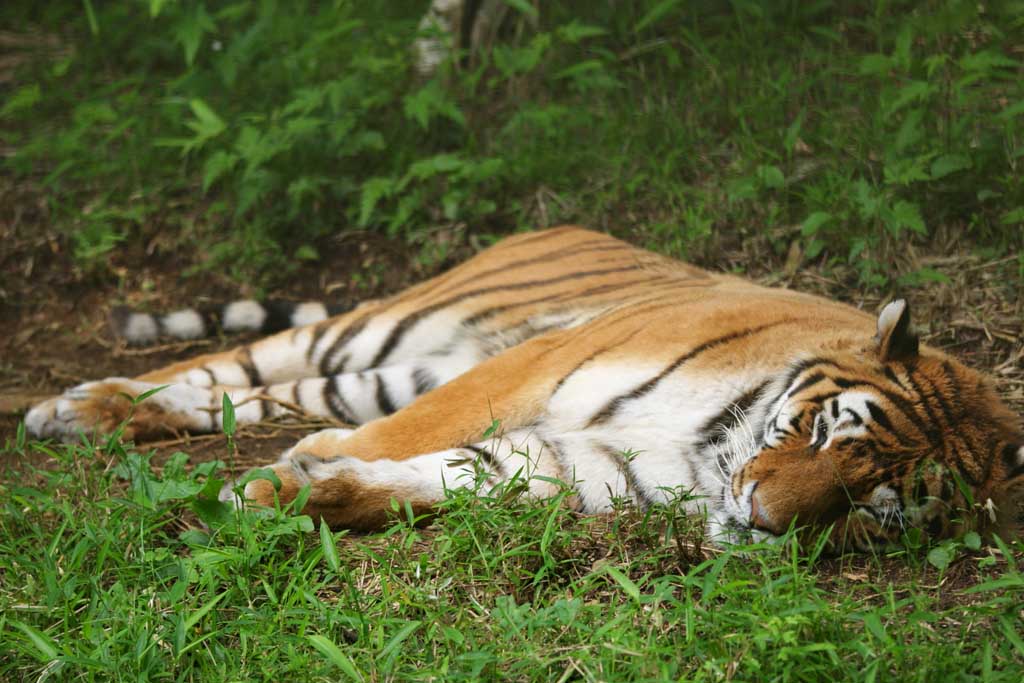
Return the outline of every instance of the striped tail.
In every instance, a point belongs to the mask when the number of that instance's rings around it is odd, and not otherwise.
[[[320,302],[296,302],[281,300],[239,300],[222,305],[199,308],[187,308],[164,314],[154,314],[135,311],[125,306],[115,306],[110,312],[110,325],[115,337],[133,345],[150,344],[160,339],[190,340],[210,336],[220,331],[231,333],[254,331],[266,334],[315,323],[351,309],[348,305],[327,304]]]

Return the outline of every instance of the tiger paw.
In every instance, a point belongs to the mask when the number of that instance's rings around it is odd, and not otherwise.
[[[29,433],[36,438],[52,438],[73,442],[81,432],[109,434],[127,421],[122,435],[126,438],[164,434],[178,430],[196,430],[200,422],[211,420],[210,414],[203,411],[209,403],[204,390],[186,385],[173,385],[162,388],[158,385],[124,378],[109,378],[104,380],[86,383],[73,388],[32,408],[25,417],[25,424]]]

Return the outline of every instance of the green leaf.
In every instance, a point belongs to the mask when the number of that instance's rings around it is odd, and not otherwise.
[[[137,405],[161,391],[168,388],[171,385],[161,385],[148,390],[131,399],[132,405]]]
[[[584,24],[580,23],[577,19],[573,19],[571,22],[563,26],[559,27],[558,32],[561,38],[567,42],[575,44],[589,38],[601,36],[608,34],[607,30],[598,26]]]
[[[527,0],[503,0],[504,4],[509,6],[521,13],[533,19],[538,19],[538,10]]]
[[[294,251],[294,258],[305,261],[317,261],[320,257],[319,253],[316,248],[308,244],[302,244]]]
[[[150,14],[150,18],[154,19],[158,17],[161,12],[163,7],[169,0],[150,0],[150,6],[149,4]]]
[[[388,660],[392,654],[396,653],[398,649],[405,640],[423,623],[419,621],[410,621],[403,626],[388,642],[382,649],[377,658],[379,660]]]
[[[552,77],[556,80],[561,80],[565,79],[576,78],[586,73],[604,70],[604,65],[600,60],[594,59],[589,59],[556,72]]]
[[[783,139],[783,146],[787,153],[791,155],[795,148],[806,117],[806,109],[802,108],[796,118],[787,129]]]
[[[964,155],[954,154],[948,154],[936,158],[932,163],[930,172],[932,179],[938,179],[959,171],[967,169],[972,167],[972,162],[970,158]]]
[[[875,638],[884,643],[891,643],[892,641],[880,619],[879,615],[875,612],[862,614],[863,621],[867,629]]]
[[[963,538],[963,543],[969,550],[976,551],[980,549],[982,544],[980,535],[977,532],[971,531],[965,534]]]
[[[892,219],[895,225],[895,229],[894,234],[898,235],[902,228],[906,228],[919,234],[926,234],[927,231],[919,209],[917,205],[901,199],[892,208]]]
[[[810,240],[806,246],[804,256],[808,259],[814,259],[821,253],[827,244],[824,240],[815,237]]]
[[[639,603],[641,594],[638,585],[622,572],[612,565],[607,565],[606,571],[632,600]]]
[[[1017,628],[1007,616],[1003,615],[999,617],[1004,635],[1016,650],[1019,656],[1024,656],[1024,641],[1021,637]]]
[[[233,404],[227,391],[222,394],[222,432],[229,437],[233,437],[236,430],[236,418]]]
[[[224,122],[203,100],[197,98],[190,100],[189,104],[190,108],[196,117],[198,125],[195,130],[211,137],[218,135],[225,130],[226,126]]]
[[[37,658],[44,663],[52,661],[58,657],[59,653],[53,640],[43,633],[30,625],[18,621],[12,620],[9,622],[24,633],[38,652]]]
[[[657,4],[643,17],[637,23],[633,29],[635,33],[639,33],[649,26],[654,24],[667,15],[680,4],[680,0],[663,0]]]
[[[192,613],[189,617],[184,620],[185,630],[187,631],[191,629],[204,617],[223,599],[229,594],[229,591],[224,591],[199,609]]]
[[[783,172],[777,166],[771,165],[760,165],[757,170],[757,175],[764,187],[771,189],[781,189],[785,184],[785,178]]]
[[[815,235],[823,225],[832,219],[832,213],[821,211],[817,211],[809,215],[803,222],[801,226],[801,234],[805,237]]]
[[[893,66],[893,60],[888,56],[881,54],[868,54],[861,59],[858,68],[858,72],[862,75],[881,75],[887,73]]]
[[[244,490],[244,487],[249,483],[256,480],[263,480],[270,481],[276,490],[280,490],[282,485],[280,480],[271,467],[263,467],[253,469],[246,472],[235,484],[235,488]]]
[[[927,555],[928,562],[941,571],[946,569],[953,559],[953,554],[948,546],[944,545],[932,548]]]
[[[212,185],[235,166],[239,160],[238,156],[232,153],[222,150],[218,150],[209,157],[204,165],[204,173],[202,187],[204,193],[208,191]]]
[[[186,63],[190,68],[193,64],[195,57],[204,34],[215,30],[216,26],[213,20],[207,12],[204,3],[199,2],[192,5],[192,11],[183,13],[173,31],[175,36],[183,49]]]
[[[493,419],[491,424],[485,431],[481,437],[481,439],[486,439],[498,433],[501,426],[501,422],[497,419]]]
[[[408,176],[418,180],[422,180],[443,174],[449,174],[463,169],[465,165],[464,161],[456,155],[452,154],[440,154],[428,158],[419,160],[410,165],[408,172]]]
[[[320,524],[320,533],[321,545],[325,561],[329,569],[333,572],[337,573],[340,569],[340,563],[336,543],[333,534],[325,521],[321,517]]]
[[[1007,225],[1011,225],[1024,223],[1024,207],[1018,207],[1003,214],[1000,218],[1000,223]]]
[[[0,117],[9,115],[22,110],[29,109],[36,105],[42,98],[41,87],[37,84],[32,84],[20,88],[8,96],[2,108],[0,108]]]
[[[375,177],[369,179],[363,184],[360,202],[360,214],[358,220],[359,226],[364,227],[368,225],[376,206],[380,200],[391,196],[395,190],[395,182],[392,178],[384,177]]]
[[[1002,68],[1009,69],[1016,69],[1021,65],[1018,61],[1007,57],[1003,54],[992,50],[985,50],[974,54],[969,54],[963,57],[959,61],[959,65],[966,71],[973,71],[990,72],[996,69]]]
[[[1024,100],[1019,101],[1010,105],[997,114],[997,118],[1004,121],[1011,119],[1024,114]]]
[[[333,664],[352,680],[358,681],[362,681],[363,677],[353,663],[332,641],[321,635],[309,635],[307,638],[310,644],[326,658],[329,662]]]
[[[891,115],[913,102],[921,100],[929,96],[934,91],[935,87],[926,81],[911,81],[910,83],[899,90],[896,98],[886,106],[887,113]]]
[[[94,9],[91,0],[83,0],[83,3],[90,31],[93,36],[99,36],[100,29]]]

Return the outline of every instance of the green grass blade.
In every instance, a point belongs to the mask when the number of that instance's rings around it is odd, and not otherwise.
[[[11,620],[13,621],[9,622],[25,634],[38,653],[38,659],[45,664],[59,657],[59,653],[53,640],[43,633],[35,628],[22,622]]]
[[[325,657],[328,661],[336,666],[352,680],[358,681],[362,681],[365,679],[355,666],[349,657],[344,654],[332,641],[321,635],[308,635],[307,638],[311,645]]]

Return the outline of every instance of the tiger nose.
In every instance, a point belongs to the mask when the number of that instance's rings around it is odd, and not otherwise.
[[[768,520],[764,513],[755,487],[755,489],[751,494],[751,504],[750,523],[752,527],[763,531],[772,532],[772,530],[769,526]]]

